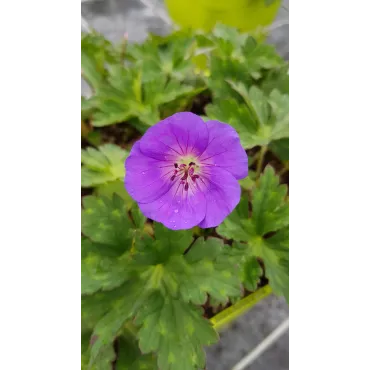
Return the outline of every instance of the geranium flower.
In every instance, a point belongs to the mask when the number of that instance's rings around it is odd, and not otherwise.
[[[206,228],[218,226],[232,211],[240,201],[241,190],[238,181],[248,175],[248,159],[245,151],[242,147],[237,133],[231,126],[214,120],[205,122],[198,116],[189,112],[183,112],[174,114],[148,129],[141,139],[135,143],[125,163],[126,170],[125,183],[126,189],[133,199],[138,202],[139,207],[145,216],[151,219],[164,224],[167,228],[175,230],[191,228],[195,226]]]

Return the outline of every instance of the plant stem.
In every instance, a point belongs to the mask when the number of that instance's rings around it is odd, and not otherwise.
[[[264,157],[267,151],[267,146],[263,145],[265,146],[262,146],[260,151],[257,165],[256,174],[256,181],[258,181],[258,179],[261,173],[263,164]]]

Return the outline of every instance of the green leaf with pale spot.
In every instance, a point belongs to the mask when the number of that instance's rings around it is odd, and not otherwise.
[[[288,302],[289,284],[289,234],[288,230],[289,218],[289,206],[286,197],[287,193],[287,189],[286,185],[279,185],[279,176],[276,176],[272,167],[268,166],[259,180],[259,182],[252,192],[252,213],[249,215],[248,199],[244,197],[236,208],[224,221],[217,229],[217,232],[224,237],[237,241],[241,241],[248,244],[243,244],[239,243],[239,248],[245,248],[245,255],[259,257],[264,261],[266,269],[266,275],[275,293],[279,294],[283,294]],[[249,277],[245,275],[244,282]],[[273,232],[272,236],[268,235]]]
[[[100,357],[111,345],[120,332],[125,322],[135,314],[141,306],[150,292],[146,288],[146,281],[136,280],[134,281],[126,282],[122,287],[123,295],[116,300],[109,311],[102,316],[95,326],[92,337],[93,337],[93,342],[90,353],[90,365],[94,364]]]
[[[131,247],[132,238],[134,226],[129,219],[128,214],[123,201],[118,195],[114,194],[112,198],[89,196],[83,197],[82,224],[82,231],[84,235],[94,242],[113,246],[122,252],[122,253]]]
[[[91,295],[83,295],[81,298],[81,327],[83,333],[92,331],[99,320],[112,308],[116,301],[120,299],[125,293],[124,290],[125,286],[121,286],[109,291],[98,291]]]
[[[220,303],[226,303],[230,297],[240,296],[241,292],[241,281],[238,272],[241,266],[238,261],[232,258],[233,248],[224,244],[222,240],[217,238],[209,238],[205,240],[199,237],[190,250],[185,256],[185,259],[191,267],[188,272],[184,275],[180,284],[180,291],[183,298],[197,304],[203,304],[207,298],[207,294]]]
[[[156,352],[158,359],[158,368],[162,370],[192,370],[205,367],[205,356],[203,348],[204,345],[210,345],[218,341],[218,335],[209,322],[202,317],[202,313],[200,309],[190,304],[185,303],[178,299],[168,296],[164,297],[158,293],[154,293],[148,300],[145,305],[138,313],[135,322],[137,325],[141,325],[138,335],[140,349],[144,353]]]
[[[289,136],[289,97],[276,90],[272,91],[269,96],[265,96],[261,90],[254,86],[249,89],[241,82],[237,82],[229,81],[230,86],[242,96],[244,100],[244,104],[240,103],[233,99],[225,99],[207,106],[205,111],[210,118],[225,122],[233,126],[238,133],[243,147],[247,149],[257,146],[266,146],[272,142]]]
[[[141,266],[141,277],[149,283],[153,288],[158,289],[165,295],[170,294],[175,297],[180,294],[184,301],[202,304],[206,301],[208,294],[220,302],[226,303],[230,296],[240,296],[241,281],[238,274],[231,273],[239,268],[237,257],[233,259],[232,254],[233,249],[224,245],[222,240],[217,238],[209,238],[205,240],[199,237],[191,247],[189,252],[184,255],[185,250],[190,246],[192,239],[191,230],[173,231],[156,224],[155,229],[155,243],[149,238],[138,240],[137,252],[133,257],[137,266]]]
[[[120,285],[128,279],[130,271],[128,267],[129,258],[128,254],[119,255],[116,249],[112,249],[112,246],[94,243],[83,237],[81,244],[81,294],[91,294],[99,290],[110,290]]]
[[[104,144],[97,149],[90,147],[82,150],[81,155],[82,168],[81,169],[81,187],[93,187],[115,181],[119,179],[123,179],[125,174],[124,162],[128,155],[128,152],[113,144]]]

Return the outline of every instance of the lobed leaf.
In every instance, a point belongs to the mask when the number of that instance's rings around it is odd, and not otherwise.
[[[286,95],[282,95],[278,90],[273,90],[267,98],[261,90],[254,86],[248,90],[245,85],[240,82],[236,83],[229,81],[230,86],[244,98],[244,104],[240,104],[235,100],[225,100],[206,106],[206,112],[209,118],[218,120],[222,122],[226,122],[235,128],[239,135],[241,140],[242,146],[247,149],[257,146],[266,146],[272,142],[289,136],[289,115],[288,111],[289,97]]]
[[[94,242],[112,246],[123,253],[131,247],[134,226],[129,219],[123,200],[118,195],[114,194],[112,198],[89,196],[83,197],[82,226],[82,231],[84,235]]]
[[[92,366],[89,366],[90,348],[89,348],[91,337],[91,333],[86,333],[81,336],[81,370],[112,370],[112,364],[116,357],[115,351],[114,350],[113,345],[107,346],[104,349],[97,358],[95,362]]]
[[[286,199],[287,191],[286,185],[279,185],[279,177],[275,175],[274,171],[269,165],[259,180],[258,185],[252,190],[252,212],[249,216],[249,205],[247,199],[243,199],[232,213],[217,229],[219,234],[229,239],[244,242],[244,244],[238,242],[238,248],[244,248],[246,256],[262,257],[266,269],[266,273],[272,288],[276,294],[283,294],[288,302],[289,284],[289,233],[288,229],[289,217],[289,207]],[[248,284],[247,288],[255,286],[257,277],[260,273],[256,263],[247,259],[245,267],[244,284]],[[268,235],[273,232],[272,236]]]
[[[91,242],[91,241],[83,237],[81,245],[81,264],[81,294],[91,294],[99,290],[110,290],[119,286],[128,279],[130,271],[128,266],[129,258],[128,254],[119,255],[115,249],[113,249],[108,245],[103,245]]]
[[[124,161],[128,157],[128,152],[113,144],[103,144],[97,149],[90,147],[81,150],[81,160],[82,164],[81,173],[81,187],[92,187],[123,179],[125,174]]]
[[[194,370],[194,368],[204,368],[205,364],[205,356],[202,346],[215,343],[218,339],[218,335],[209,322],[203,318],[199,309],[178,299],[169,296],[164,297],[155,292],[148,300],[145,306],[138,313],[135,322],[141,326],[138,335],[140,349],[143,353],[156,352],[158,357],[158,367],[162,370]]]

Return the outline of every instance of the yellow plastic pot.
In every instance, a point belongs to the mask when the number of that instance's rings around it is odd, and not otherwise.
[[[198,29],[206,31],[212,30],[217,23],[220,23],[237,28],[244,32],[251,32],[261,27],[265,27],[271,24],[276,16],[280,6],[281,0],[277,0],[267,6],[264,0],[165,0],[169,14],[173,21],[182,28]]]

